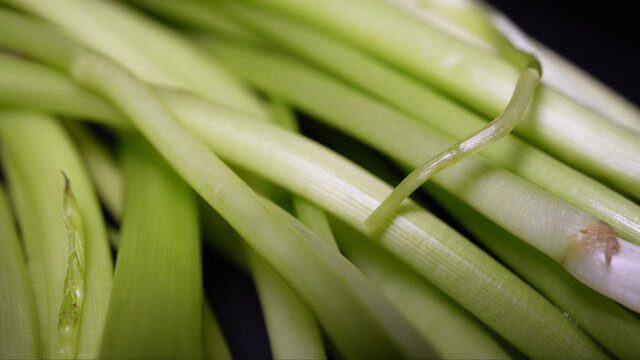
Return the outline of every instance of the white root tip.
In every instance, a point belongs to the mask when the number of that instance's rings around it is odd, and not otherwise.
[[[593,289],[635,311],[640,313],[640,262],[640,247],[618,237],[616,232],[608,225],[604,223],[598,223],[580,231],[562,263],[565,269],[582,282]]]

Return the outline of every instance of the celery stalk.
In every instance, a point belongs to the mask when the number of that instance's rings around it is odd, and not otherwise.
[[[409,18],[385,4],[376,1],[360,0],[345,1],[335,0],[307,1],[286,0],[245,0],[323,29],[370,52],[491,118],[497,116],[507,103],[518,76],[518,71],[505,60],[497,56],[483,52],[436,30],[417,20]],[[640,190],[637,184],[640,180],[640,158],[634,155],[640,153],[637,135],[610,123],[600,115],[581,106],[557,91],[541,85],[528,117],[515,129],[516,133],[583,171],[611,184],[636,198],[640,198]]]
[[[63,28],[67,34],[89,48],[107,55],[143,79],[156,84],[181,88],[194,92],[209,99],[238,108],[258,116],[266,116],[266,112],[251,94],[219,65],[207,59],[200,50],[173,30],[123,4],[114,1],[82,0],[68,0],[53,2],[46,0],[3,0],[1,1],[42,17]]]
[[[360,233],[342,223],[333,221],[339,241],[340,248],[348,258],[362,270],[365,274],[422,332],[426,338],[430,339],[443,358],[454,359],[502,359],[510,357],[498,344],[481,324],[467,312],[404,265],[378,247]]]
[[[236,3],[225,3],[215,8],[239,18],[261,35],[292,52],[341,77],[375,96],[381,98],[413,117],[398,115],[388,118],[389,127],[400,128],[399,121],[406,130],[405,138],[411,138],[411,134],[421,130],[414,120],[424,121],[432,128],[453,138],[460,139],[486,125],[482,118],[423,86],[412,79],[355,49],[318,32],[282,18]],[[594,180],[514,136],[508,136],[482,151],[482,155],[548,191],[554,195],[610,223],[627,239],[640,245],[640,207],[636,204]],[[260,86],[271,92],[279,92],[281,96],[292,97],[280,89],[261,81]],[[322,56],[331,52],[331,57]],[[259,75],[265,77],[268,73]]]
[[[150,89],[130,73],[113,62],[74,43],[51,29],[7,11],[1,11],[0,42],[65,69],[80,83],[103,95],[125,114],[182,177],[232,224],[258,253],[273,266],[306,300],[331,338],[345,356],[380,357],[396,356],[417,357],[433,356],[430,347],[410,324],[382,297],[356,268],[343,257],[328,249],[321,239],[299,231],[280,216],[265,208],[248,186],[244,183],[196,137],[185,130]],[[329,286],[335,295],[332,302],[325,302],[321,295]],[[334,306],[342,309],[338,316]],[[351,317],[352,321],[345,321],[344,315]]]
[[[199,236],[195,198],[189,187],[155,155],[135,140],[128,138],[124,144],[125,200],[120,241],[114,279],[100,355],[106,358],[199,358],[203,356],[202,272]]]

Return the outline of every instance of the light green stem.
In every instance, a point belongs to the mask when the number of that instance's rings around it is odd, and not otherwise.
[[[249,31],[223,14],[212,10],[212,6],[209,3],[201,1],[190,1],[188,0],[177,2],[173,0],[127,0],[125,1],[134,4],[162,17],[177,21],[192,28],[202,29],[225,36],[242,39],[246,41],[258,41],[258,38]]]
[[[291,0],[243,0],[286,15],[331,34],[367,51],[445,93],[488,117],[493,118],[505,108],[518,77],[518,71],[507,61],[495,55],[480,51],[417,20],[408,18],[403,14],[378,1],[360,0],[345,1],[337,0],[305,1]],[[610,184],[636,198],[640,198],[640,157],[636,156],[640,151],[640,146],[637,135],[610,123],[599,114],[581,106],[560,93],[543,85],[538,90],[528,117],[516,128],[516,133],[582,171]]]
[[[125,181],[125,201],[114,281],[100,354],[105,358],[201,358],[203,354],[202,304],[203,300],[201,254],[195,198],[189,187],[165,164],[154,154],[136,139],[126,138],[123,148]]]
[[[221,66],[206,58],[196,46],[175,31],[124,4],[115,1],[83,0],[66,0],[53,2],[46,0],[1,0],[4,2],[50,21],[64,29],[69,36],[91,49],[108,56],[141,78],[155,84],[180,88],[193,92],[208,99],[237,108],[257,116],[268,116],[256,98],[239,83]]]
[[[415,120],[419,120],[454,139],[460,139],[486,125],[485,120],[419,83],[414,79],[355,49],[322,33],[283,18],[236,3],[225,3],[216,8],[238,18],[261,35],[303,58],[329,71],[411,115],[407,116],[399,112],[387,113],[386,133],[403,132],[397,135],[405,141],[418,138],[425,131]],[[598,182],[514,136],[510,135],[481,152],[482,155],[560,198],[610,223],[627,239],[640,245],[640,206]],[[265,90],[285,98],[300,107],[301,101],[300,86],[293,87],[282,84],[287,75],[295,71],[292,66],[282,64],[279,70],[260,68],[259,75],[250,74],[252,81]],[[419,152],[423,143],[417,141],[408,151]],[[274,71],[279,75],[277,80],[269,75]],[[322,54],[333,54],[329,58]],[[303,107],[309,109],[306,102]]]
[[[544,299],[530,289],[522,282],[434,217],[410,203],[402,206],[401,214],[383,229],[370,234],[363,226],[364,220],[389,192],[391,188],[335,154],[304,138],[194,99],[186,97],[176,97],[168,93],[163,97],[174,111],[194,133],[201,134],[209,146],[226,159],[255,171],[270,180],[309,200],[370,236],[458,302],[529,356],[543,357],[565,352],[574,356],[581,351],[585,357],[606,356]],[[251,156],[243,156],[239,148],[251,150]],[[535,319],[546,319],[543,323]]]
[[[0,359],[34,359],[39,357],[38,330],[32,289],[24,254],[17,233],[9,202],[2,186],[0,186],[0,286],[1,290],[0,295]],[[5,167],[5,172],[9,171]]]
[[[510,357],[483,326],[467,312],[445,295],[436,289],[414,272],[374,244],[359,232],[338,221],[333,221],[341,249],[348,258],[362,270],[365,274],[420,330],[433,344],[444,359],[505,359]]]
[[[446,211],[468,231],[486,248],[564,311],[571,319],[614,354],[620,358],[633,358],[637,352],[636,339],[640,338],[640,321],[619,305],[579,282],[558,265],[539,252],[525,244],[452,196],[435,186],[431,185],[426,187]]]
[[[530,103],[540,78],[540,69],[527,68],[521,75],[515,88],[511,100],[503,112],[496,118],[484,127],[449,148],[418,167],[407,176],[369,217],[364,224],[370,228],[378,226],[383,219],[391,214],[399,205],[405,199],[432,176],[444,169],[479,151],[506,136],[515,128]]]
[[[78,358],[95,358],[98,354],[98,347],[102,336],[113,271],[105,227],[97,199],[81,160],[68,135],[56,120],[40,114],[14,111],[5,111],[0,114],[0,136],[3,146],[2,150],[3,163],[16,205],[18,219],[22,231],[34,292],[42,354],[46,358],[58,357],[61,345],[58,327],[59,315],[64,296],[65,276],[68,268],[69,248],[69,234],[63,218],[63,194],[64,182],[61,170],[65,173],[73,185],[73,190],[82,218],[86,237],[84,247],[85,256],[84,301],[81,317],[76,354]]]
[[[313,314],[309,309],[307,305],[300,297],[275,270],[252,250],[245,246],[246,257],[258,294],[263,313],[273,359],[325,359],[326,357],[319,328]]]
[[[586,107],[594,109],[604,115],[609,120],[640,134],[640,111],[638,107],[596,79],[548,48],[528,36],[503,14],[483,1],[467,1],[463,4],[435,1],[409,0],[382,0],[388,2],[458,38],[479,47],[492,47],[504,55],[503,49],[511,43],[535,55],[542,63],[545,73],[543,82],[568,95]]]
[[[337,245],[332,233],[330,224],[326,215],[323,211],[303,198],[293,195],[292,199],[292,203],[296,217],[323,238],[338,251]],[[299,126],[291,107],[278,98],[271,101],[271,107],[273,118],[277,124],[290,131],[299,132]]]
[[[98,92],[120,109],[184,179],[228,221],[232,224],[257,252],[268,262],[301,294],[342,354],[349,357],[406,357],[419,358],[432,355],[431,349],[412,326],[385,300],[356,268],[343,257],[333,251],[320,238],[310,241],[308,234],[302,234],[282,218],[265,208],[248,186],[244,183],[196,137],[185,130],[145,84],[110,60],[78,46],[50,29],[3,10],[0,14],[0,42],[57,65],[68,71],[78,82]],[[334,295],[331,302],[327,302],[322,295],[329,287]],[[34,40],[37,44],[50,43],[46,49],[30,43],[24,43],[24,39]],[[339,304],[340,314],[335,311],[335,304]],[[352,319],[345,322],[345,315]]]

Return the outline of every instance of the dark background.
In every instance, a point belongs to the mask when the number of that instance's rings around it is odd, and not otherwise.
[[[488,2],[511,18],[518,26],[531,36],[574,63],[636,103],[640,105],[640,88],[636,72],[637,64],[640,64],[640,43],[637,38],[640,29],[633,17],[639,14],[640,6],[631,1],[609,0],[592,4],[585,1],[490,0]],[[256,294],[248,277],[212,254],[205,252],[205,273],[207,293],[211,299],[221,326],[226,336],[229,346],[235,358],[265,358],[270,356],[269,348]]]
[[[503,12],[521,28],[530,35],[622,94],[636,104],[640,104],[640,91],[639,78],[637,70],[640,63],[640,41],[638,37],[640,30],[637,16],[640,12],[640,2],[629,0],[581,1],[486,0],[492,5]]]

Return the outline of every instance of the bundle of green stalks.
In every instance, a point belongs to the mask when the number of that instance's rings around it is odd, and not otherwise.
[[[473,0],[241,0],[0,0],[0,268],[0,358],[127,358],[231,359],[225,328],[217,323],[216,293],[206,290],[202,258],[226,259],[253,281],[273,359],[359,358],[448,358],[452,359],[557,358],[638,358],[640,346],[640,109],[526,35],[496,10]]]

